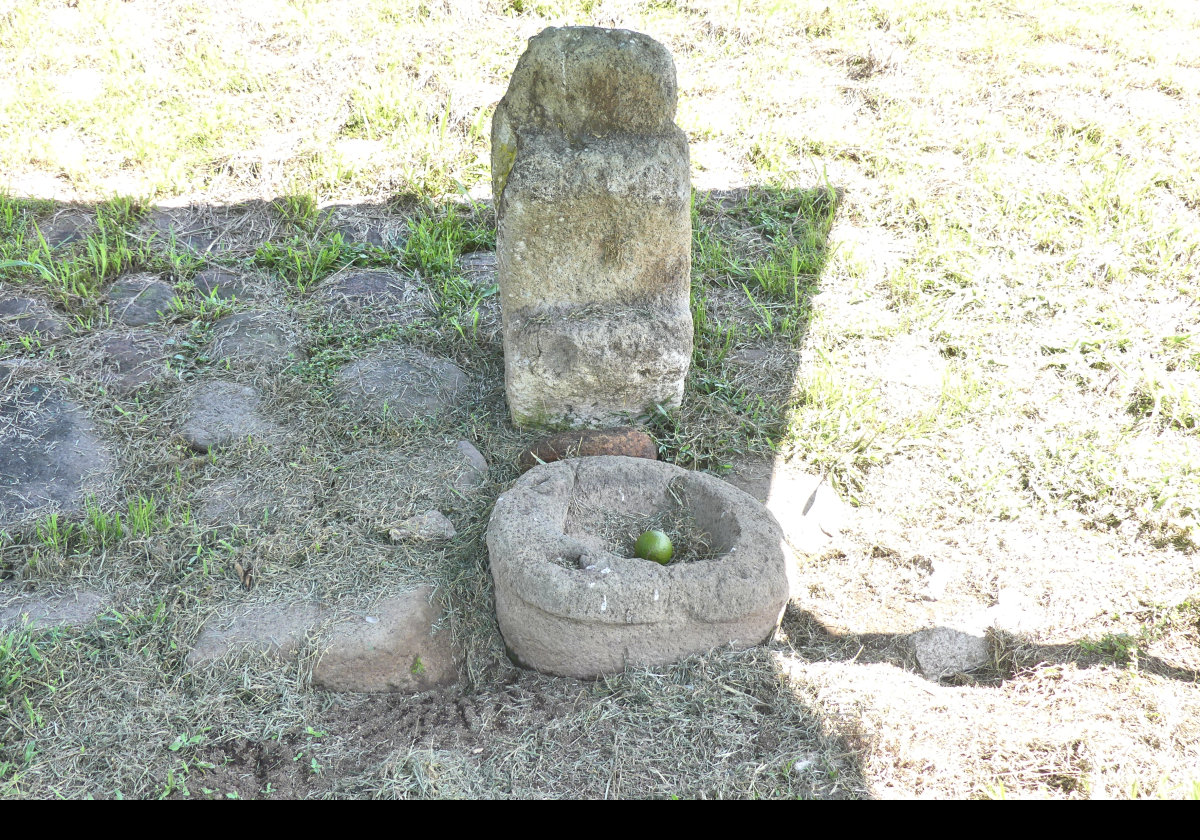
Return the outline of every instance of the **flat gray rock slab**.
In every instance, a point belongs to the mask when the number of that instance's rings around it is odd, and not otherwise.
[[[455,448],[464,463],[463,468],[454,482],[456,489],[463,491],[475,489],[486,483],[488,474],[489,466],[485,458],[471,442],[464,440],[460,440],[455,444]]]
[[[37,225],[41,234],[51,248],[63,247],[81,242],[96,229],[95,219],[89,214],[78,211],[63,211]]]
[[[436,541],[453,539],[457,533],[451,521],[439,511],[431,510],[402,521],[388,530],[388,537],[392,542],[397,543],[407,541]]]
[[[481,251],[462,255],[459,260],[458,267],[463,277],[483,296],[478,306],[479,317],[478,324],[471,324],[472,328],[477,330],[486,341],[501,340],[501,327],[502,321],[498,279],[498,262],[495,252]]]
[[[62,319],[51,312],[46,303],[34,298],[17,297],[0,300],[0,337],[14,337],[31,336],[46,340],[52,340],[60,338],[68,332]]]
[[[192,281],[197,291],[204,297],[214,297],[222,299],[234,299],[242,301],[250,301],[254,300],[256,293],[254,286],[240,273],[221,267],[210,267],[198,273]]]
[[[272,313],[261,311],[250,311],[224,316],[213,325],[214,340],[211,354],[214,361],[230,369],[278,369],[295,360],[300,354],[296,332]]]
[[[333,231],[339,233],[346,242],[360,243],[380,248],[402,248],[407,234],[407,226],[404,220],[383,206],[359,205],[333,205],[328,208],[327,221]]]
[[[148,214],[145,222],[149,232],[161,238],[198,253],[204,253],[211,250],[218,244],[219,230],[206,218],[188,208],[156,208]]]
[[[337,373],[337,382],[343,405],[376,419],[409,420],[418,417],[436,417],[455,404],[463,395],[469,381],[467,375],[451,361],[433,357],[416,349],[403,348],[390,350],[358,360]]]
[[[83,590],[60,594],[24,593],[7,593],[0,588],[0,628],[11,630],[26,626],[32,629],[41,629],[58,626],[75,628],[85,626],[97,618],[107,607],[107,598],[100,593]]]
[[[428,292],[418,278],[376,269],[352,269],[340,273],[326,280],[317,292],[330,316],[344,318],[372,325],[408,324],[422,317],[428,309],[429,299]]]
[[[511,655],[521,664],[548,673],[584,678],[619,672],[631,665],[659,665],[720,647],[747,648],[772,638],[790,592],[782,531],[769,513],[751,497],[716,478],[657,461],[619,456],[600,456],[564,460],[531,468],[497,499],[488,527],[487,540],[499,625]],[[704,559],[664,565],[618,553],[606,534],[608,522],[663,515],[682,510],[693,518],[710,549]]]
[[[259,412],[262,398],[258,390],[252,387],[223,381],[208,381],[197,387],[188,403],[181,431],[183,437],[196,451],[207,452],[213,448],[227,445],[250,436],[257,438],[265,437],[277,431],[277,427]]]
[[[319,625],[322,614],[321,606],[313,601],[288,604],[267,604],[244,608],[229,614],[211,619],[204,626],[193,648],[186,657],[187,664],[193,667],[214,662],[230,655],[248,652],[281,660],[293,660],[297,658],[306,639]]]
[[[94,425],[83,408],[66,397],[59,388],[39,380],[23,380],[14,375],[13,368],[0,364],[0,526],[7,526],[42,514],[81,511],[88,493],[98,493],[111,472],[114,461],[110,448],[100,438]]]
[[[455,682],[458,677],[455,653],[448,629],[435,629],[443,611],[433,601],[434,593],[430,587],[423,588],[385,599],[360,615],[335,626],[323,640],[324,650],[313,672],[313,684],[334,691],[363,692],[399,692],[414,693]]]
[[[143,273],[120,277],[110,288],[107,295],[110,315],[114,321],[130,326],[142,326],[161,322],[171,311],[171,302],[175,296],[174,288],[159,280],[156,275]]]
[[[991,663],[990,645],[985,634],[964,631],[947,627],[938,627],[913,633],[910,640],[920,668],[927,678],[937,680],[985,667]]]
[[[161,334],[145,330],[135,330],[112,335],[102,339],[97,349],[97,369],[105,386],[120,394],[128,394],[151,382],[166,371],[166,362],[169,352],[166,340]]]
[[[479,251],[463,254],[459,260],[459,268],[464,278],[468,280],[473,286],[487,288],[498,284],[498,262],[495,252],[489,251]]]
[[[389,248],[400,239],[399,234],[389,234],[383,227],[376,225],[365,225],[341,224],[334,229],[342,235],[345,241],[352,243],[360,243],[379,248]]]

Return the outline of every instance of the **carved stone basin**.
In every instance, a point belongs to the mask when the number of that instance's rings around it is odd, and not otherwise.
[[[771,640],[789,595],[784,537],[774,517],[751,496],[714,477],[657,461],[619,456],[599,456],[564,460],[532,468],[497,500],[489,525],[487,537],[500,628],[511,656],[523,666],[558,675],[589,678],[624,670],[629,665],[660,665],[719,647],[746,648]],[[641,531],[660,526],[675,542],[677,561],[665,566],[632,556],[633,542]]]

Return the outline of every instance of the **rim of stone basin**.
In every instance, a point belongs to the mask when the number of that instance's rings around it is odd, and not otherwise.
[[[495,584],[497,616],[508,648],[518,662],[540,670],[575,676],[594,676],[623,669],[628,664],[659,664],[723,645],[749,647],[772,637],[788,597],[787,564],[783,533],[772,515],[751,496],[714,477],[660,462],[619,456],[597,456],[559,461],[532,468],[498,499],[488,527],[488,547]],[[675,502],[686,507],[708,536],[715,555],[709,559],[666,565],[616,554],[589,530],[607,513],[654,515]]]

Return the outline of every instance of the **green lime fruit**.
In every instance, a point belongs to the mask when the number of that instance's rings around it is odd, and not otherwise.
[[[651,530],[643,533],[638,539],[635,545],[635,553],[637,557],[653,561],[664,565],[670,562],[674,551],[671,541],[665,533],[659,530]]]

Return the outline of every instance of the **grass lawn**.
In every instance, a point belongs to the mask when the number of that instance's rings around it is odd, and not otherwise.
[[[195,0],[0,0],[0,301],[28,300],[58,327],[33,334],[0,312],[0,447],[18,444],[6,400],[38,380],[83,408],[111,466],[78,514],[0,512],[0,600],[86,589],[105,604],[97,619],[76,626],[0,628],[0,796],[43,797],[1200,798],[1200,6],[1189,0],[903,0],[342,0]],[[527,673],[510,665],[495,623],[484,533],[493,501],[517,475],[517,456],[536,434],[511,427],[504,400],[489,163],[490,118],[527,39],[549,25],[611,25],[646,32],[673,52],[692,159],[694,357],[683,407],[642,417],[664,460],[729,477],[816,475],[841,504],[840,520],[794,552],[795,585],[779,637],[767,648],[712,654],[590,682]],[[332,694],[309,685],[319,652],[310,637],[284,662],[246,655],[195,668],[185,660],[207,622],[233,608],[319,602],[332,622],[419,583],[438,587],[461,659],[459,684],[417,696]],[[400,345],[452,361],[469,376],[466,397],[445,414],[406,422],[339,403],[339,371]],[[257,389],[271,433],[199,456],[179,439],[189,394],[214,377]],[[987,637],[988,662],[939,682],[922,676],[912,634],[941,626]],[[384,272],[413,293],[412,316],[382,324],[340,307],[336,283],[359,271]],[[291,357],[249,368],[220,356],[230,316],[253,312],[280,331]],[[116,340],[169,346],[144,384],[118,389],[99,365]],[[134,327],[116,317],[119,284],[130,276],[166,284],[172,300],[155,323]],[[439,544],[388,540],[395,522],[435,508],[450,516],[457,536]],[[482,487],[454,488],[445,461],[458,440],[470,441],[491,465]],[[204,290],[215,268],[237,277],[237,295]],[[231,520],[213,512],[234,497],[241,512]]]

